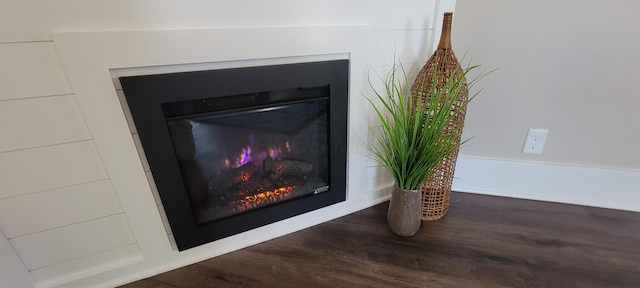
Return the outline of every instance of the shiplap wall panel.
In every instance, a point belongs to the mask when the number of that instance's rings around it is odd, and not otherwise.
[[[116,215],[71,225],[36,233],[10,239],[11,243],[21,257],[28,269],[32,270],[67,261],[125,246],[136,243],[124,214],[118,214]]]
[[[56,95],[70,94],[71,90],[51,42],[29,42],[25,43],[8,43],[0,44],[0,100]]]
[[[0,229],[0,287],[4,288],[23,287],[35,287],[35,282],[32,276],[26,268],[19,256],[11,245],[4,233]]]
[[[83,273],[86,275],[95,274],[140,261],[142,258],[138,245],[133,244],[121,247],[75,259],[31,271],[31,274],[37,282],[45,285],[49,283],[55,284],[65,280],[68,275]]]
[[[79,142],[0,153],[0,199],[29,193],[53,189],[107,179],[107,174],[92,140]]]
[[[0,152],[57,144],[87,140],[91,138],[78,107],[72,95],[34,98],[17,100],[0,101],[0,123],[8,123],[0,126],[0,135],[6,136],[0,138]]]
[[[122,209],[114,191],[110,179],[94,182],[24,195],[16,197],[5,198],[0,200],[0,225],[7,237],[12,238],[19,236],[77,223],[121,213]]]

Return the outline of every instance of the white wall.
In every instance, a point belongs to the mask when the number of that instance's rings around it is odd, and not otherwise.
[[[459,55],[468,50],[473,62],[500,69],[481,84],[485,89],[468,111],[467,134],[476,136],[470,144],[462,150],[463,155],[522,161],[531,161],[619,169],[640,169],[640,153],[637,149],[640,138],[637,127],[640,122],[640,93],[637,88],[640,60],[640,19],[636,16],[640,8],[640,2],[624,0],[604,1],[580,1],[576,0],[554,1],[462,0],[457,2],[454,24],[453,43]],[[550,129],[543,155],[535,156],[520,154],[527,128],[542,128]]]
[[[432,30],[440,14],[435,12],[453,9],[454,1],[346,1],[294,0],[259,1],[255,0],[233,1],[87,1],[67,0],[55,2],[8,0],[0,4],[0,144],[0,216],[2,268],[0,272],[0,287],[85,287],[95,285],[114,285],[191,263],[206,255],[213,255],[229,251],[217,247],[241,247],[222,243],[209,245],[195,253],[180,254],[172,251],[165,236],[151,245],[141,245],[136,221],[129,212],[131,204],[118,195],[104,158],[82,110],[52,42],[52,34],[59,32],[251,27],[368,24],[372,30],[371,46],[367,48],[366,55],[372,70],[387,71],[396,53],[411,75],[423,64],[429,54],[435,35]],[[366,167],[363,172],[366,191],[357,192],[384,199],[388,178],[379,179],[380,170]],[[148,229],[156,229],[157,219],[153,218]],[[356,115],[368,120],[367,114]]]
[[[640,137],[636,127],[640,121],[640,94],[635,85],[640,74],[637,68],[640,63],[640,18],[635,14],[640,8],[640,2],[623,0],[607,1],[518,1],[496,0],[481,1],[463,0],[457,2],[454,17],[452,44],[460,58],[467,52],[472,63],[500,69],[481,82],[482,93],[468,108],[465,136],[475,138],[461,150],[453,189],[470,192],[640,211],[640,153],[637,148]],[[542,155],[520,154],[528,128],[541,128],[550,130]]]

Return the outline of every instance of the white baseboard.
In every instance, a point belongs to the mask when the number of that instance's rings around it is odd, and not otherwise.
[[[573,204],[640,212],[640,171],[572,166],[554,164],[510,161],[462,156],[458,158],[452,190],[456,191],[499,196]]]

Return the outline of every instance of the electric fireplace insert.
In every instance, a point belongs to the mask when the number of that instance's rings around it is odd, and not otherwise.
[[[347,113],[349,60],[329,61],[151,75],[122,77],[120,81],[179,250],[183,250],[346,200]]]

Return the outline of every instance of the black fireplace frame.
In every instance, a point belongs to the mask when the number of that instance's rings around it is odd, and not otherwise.
[[[337,203],[346,200],[347,131],[349,72],[349,59],[327,61],[189,72],[123,77],[119,78],[130,110],[178,248],[181,251]],[[166,103],[189,100],[195,100],[297,88],[329,86],[329,114],[328,135],[330,175],[329,191],[280,203],[202,225],[197,225],[176,158],[162,105]]]

